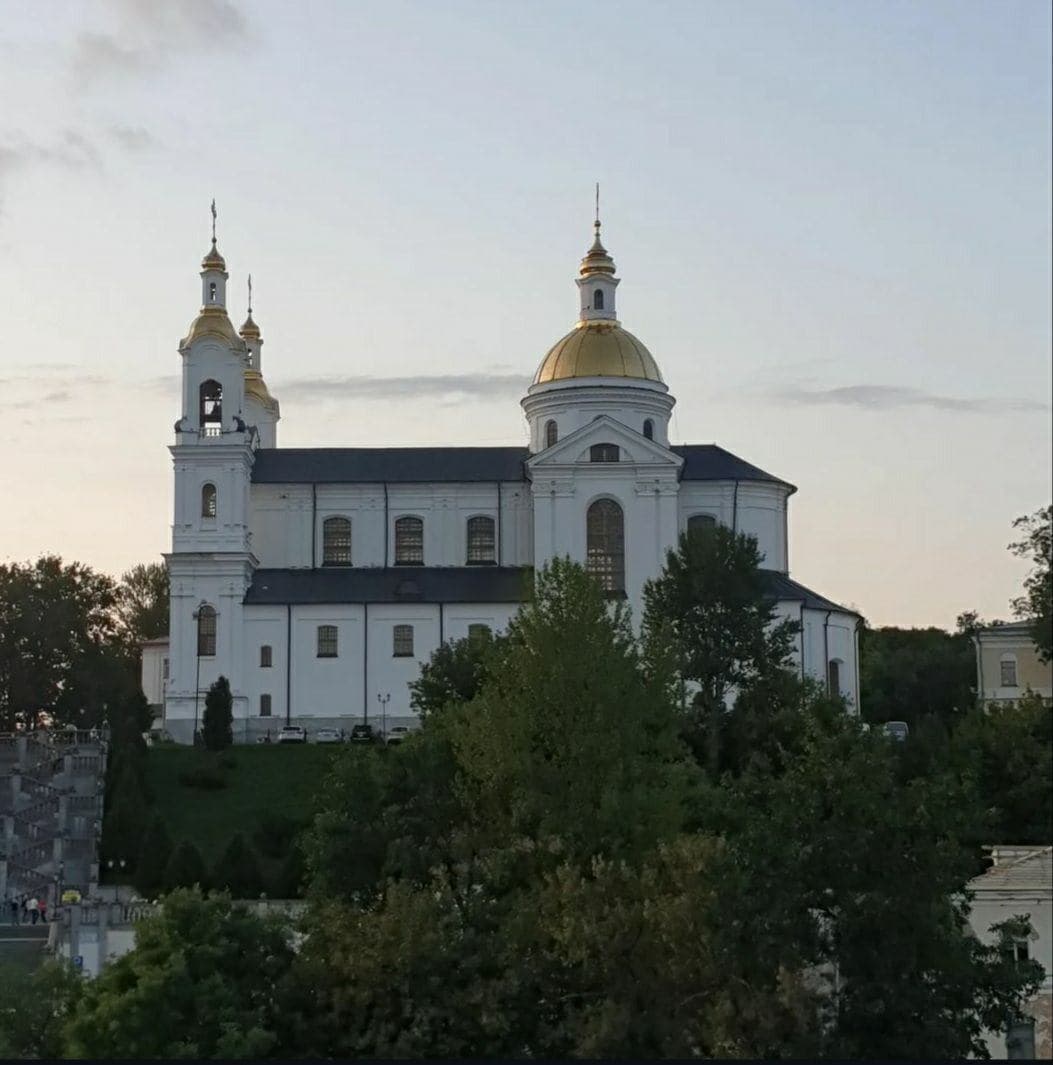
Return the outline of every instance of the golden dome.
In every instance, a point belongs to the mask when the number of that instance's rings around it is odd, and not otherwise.
[[[254,398],[267,410],[277,414],[279,409],[278,401],[271,395],[260,371],[247,368],[244,372],[245,392],[246,398]]]
[[[635,378],[664,383],[659,369],[653,357],[643,344],[616,321],[604,320],[582,321],[550,349],[540,364],[533,383],[540,384],[559,380],[588,377],[612,377]]]
[[[613,260],[602,244],[600,238],[600,223],[597,219],[594,225],[595,234],[593,243],[580,265],[580,276],[584,277],[599,273],[611,275],[615,274],[615,265]]]
[[[202,261],[202,270],[218,270],[225,271],[226,267],[224,258],[218,251],[214,238],[211,248]]]
[[[224,308],[213,306],[204,307],[193,322],[187,335],[180,344],[180,348],[185,347],[200,337],[209,336],[214,336],[240,348],[244,348],[243,342],[237,334]]]
[[[254,321],[250,311],[245,321],[238,331],[241,337],[248,339],[259,339],[261,335],[259,327]]]

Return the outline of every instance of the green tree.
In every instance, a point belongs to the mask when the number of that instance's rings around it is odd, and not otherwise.
[[[478,693],[486,673],[486,662],[500,645],[503,638],[493,636],[488,630],[480,636],[445,642],[436,649],[427,663],[422,666],[419,677],[410,683],[411,704],[423,721],[449,705],[468,702]]]
[[[159,814],[155,814],[142,837],[133,875],[133,882],[137,890],[146,898],[156,898],[162,889],[165,870],[171,856],[172,848],[170,838],[164,818]]]
[[[913,728],[922,717],[936,716],[950,729],[976,703],[976,652],[969,630],[978,622],[964,615],[959,620],[959,631],[953,634],[938,628],[904,629],[894,627],[862,628],[860,635],[860,697],[862,712],[868,722],[881,723],[891,720],[904,720]]]
[[[1048,505],[1032,514],[1017,518],[1012,525],[1019,531],[1021,539],[1010,544],[1010,551],[1018,557],[1028,559],[1032,566],[1024,582],[1024,594],[1013,601],[1014,615],[1032,621],[1032,636],[1043,662],[1053,660],[1053,569],[1053,505]]]
[[[115,779],[107,785],[101,847],[104,861],[118,863],[124,862],[124,867],[131,873],[138,858],[149,821],[149,796],[145,789],[142,772],[133,755],[120,761]]]
[[[75,1007],[84,985],[82,977],[64,960],[48,960],[39,965],[28,975],[21,967],[7,966],[0,968],[0,1058],[7,1060],[40,1059],[57,1059],[63,1057],[65,1024]]]
[[[620,603],[607,601],[597,582],[579,564],[557,558],[537,575],[534,597],[510,623],[506,641],[474,700],[444,715],[459,769],[459,784],[476,826],[498,838],[561,839],[569,855],[638,853],[675,833],[682,824],[691,791],[687,752],[679,742],[677,710],[648,685],[626,612]]]
[[[263,892],[263,881],[256,855],[241,833],[232,838],[217,863],[210,878],[212,886],[217,889],[227,891],[236,899],[255,899]]]
[[[32,728],[44,723],[61,726],[70,724],[84,728],[100,725],[111,716],[113,709],[137,687],[133,659],[119,629],[116,610],[117,590],[113,580],[78,563],[66,564],[56,556],[45,556],[30,564],[0,564],[0,729]]]
[[[198,891],[180,890],[170,894],[157,914],[136,924],[136,948],[108,965],[97,978],[85,984],[83,994],[66,1029],[65,1056],[101,1059],[113,1058],[150,1059],[229,1059],[262,1058],[277,1052],[283,986],[294,960],[289,930],[276,920],[261,919],[225,896],[202,897]]]
[[[706,828],[726,839],[716,937],[729,981],[741,981],[761,992],[776,995],[783,971],[837,974],[825,989],[826,1012],[809,1053],[814,1056],[915,1058],[985,1056],[981,1031],[1017,1010],[1035,985],[1033,972],[1005,969],[997,952],[981,946],[969,932],[967,882],[975,871],[973,855],[966,842],[978,811],[973,793],[950,771],[902,783],[898,772],[899,746],[878,733],[863,734],[854,721],[818,704],[805,710],[780,774],[756,768],[724,781],[708,795]],[[774,1056],[780,1047],[753,1044],[745,1049],[752,1057]]]
[[[213,751],[222,751],[233,743],[232,728],[232,708],[233,702],[229,681],[221,675],[210,687],[206,695],[202,732],[204,743],[207,749]]]
[[[120,622],[127,639],[133,647],[138,648],[144,641],[167,636],[169,627],[169,579],[166,565],[162,562],[137,565],[123,574],[117,589],[118,598],[117,605]]]
[[[167,893],[180,888],[196,888],[205,889],[208,885],[206,867],[200,852],[192,841],[183,838],[175,848],[165,865],[162,881],[163,890]]]

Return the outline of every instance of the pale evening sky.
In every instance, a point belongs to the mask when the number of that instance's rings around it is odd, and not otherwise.
[[[800,487],[791,502],[791,568],[796,579],[884,624],[951,626],[962,609],[1005,617],[1024,570],[1005,550],[1012,519],[1050,500],[1051,282],[1050,5],[1043,0],[896,2],[463,3],[102,0],[37,4],[0,0],[0,410],[0,560],[25,560],[52,551],[114,573],[167,550],[172,507],[169,445],[179,409],[177,344],[199,306],[198,262],[208,246],[209,202],[215,196],[236,324],[244,317],[244,275],[253,272],[267,383],[282,402],[282,445],[524,444],[520,397],[543,354],[575,321],[573,277],[590,235],[592,182],[602,182],[604,238],[619,267],[619,318],[652,350],[675,397],[673,442],[715,442]]]

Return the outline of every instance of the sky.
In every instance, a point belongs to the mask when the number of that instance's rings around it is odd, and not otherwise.
[[[252,272],[266,381],[283,406],[278,442],[287,446],[525,444],[520,400],[542,355],[576,320],[575,272],[591,238],[593,182],[600,181],[605,243],[619,265],[619,319],[652,350],[675,397],[672,442],[716,443],[799,487],[790,508],[791,573],[798,581],[861,612],[872,625],[952,625],[961,610],[1005,618],[1027,567],[1007,553],[1012,520],[1051,499],[1051,13],[1046,1],[703,0],[601,4],[316,0],[97,0],[0,3],[0,560],[21,562],[49,552],[116,574],[169,548],[172,426],[179,414],[179,343],[200,304],[199,261],[208,248],[213,196],[235,325],[243,318],[245,277]]]

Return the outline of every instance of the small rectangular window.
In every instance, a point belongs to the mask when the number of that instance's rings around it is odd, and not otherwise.
[[[163,658],[162,671],[162,675],[164,680],[168,680],[170,675],[170,663],[169,658]]]
[[[590,461],[594,463],[616,463],[620,461],[620,451],[618,445],[607,443],[593,444],[590,449]]]
[[[468,637],[470,641],[475,641],[484,640],[491,635],[491,630],[490,626],[480,623],[475,623],[468,626]]]
[[[1024,940],[1019,940],[1014,942],[1014,958],[1016,962],[1020,963],[1029,961],[1030,956],[1029,943]]]
[[[270,694],[260,694],[260,705],[259,712],[261,717],[270,717],[272,713],[272,698]]]
[[[1001,687],[1018,687],[1017,674],[1017,664],[1015,660],[1011,659],[1001,660],[1000,666],[1001,668]]]
[[[317,657],[321,658],[338,657],[338,631],[336,625],[322,625],[317,627]]]
[[[272,647],[269,645],[262,645],[260,648],[260,668],[270,668],[272,665]]]
[[[393,657],[412,657],[414,653],[414,631],[411,625],[400,624],[393,627]]]

